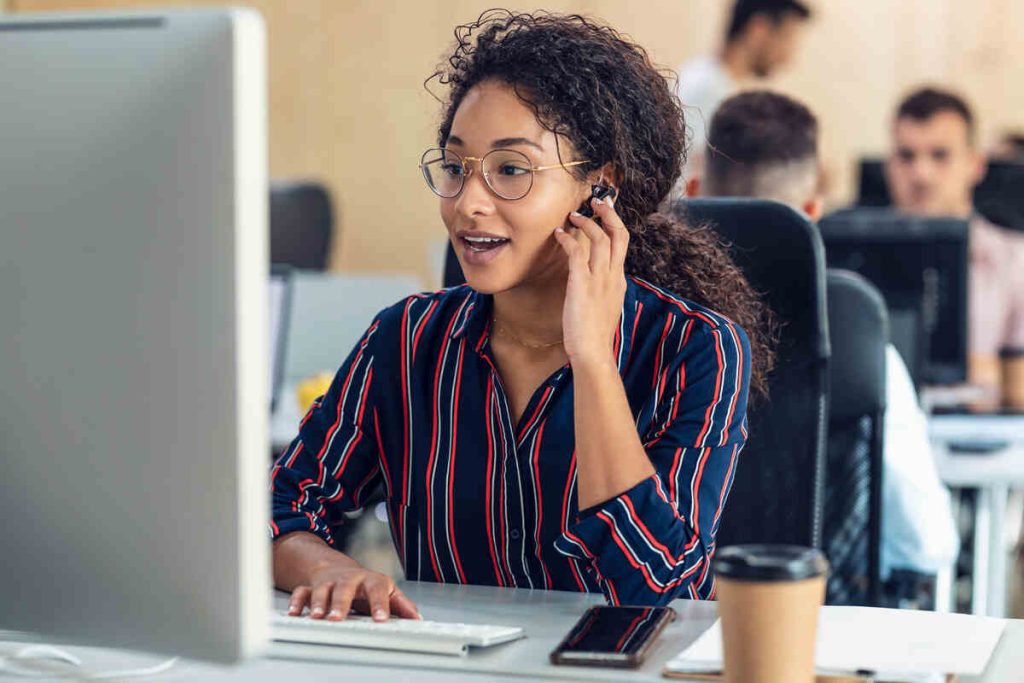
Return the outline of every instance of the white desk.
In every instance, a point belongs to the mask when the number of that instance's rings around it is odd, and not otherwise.
[[[953,488],[977,489],[978,498],[975,515],[972,613],[998,617],[1006,616],[1006,560],[1004,542],[1006,506],[1010,488],[1024,486],[1024,416],[988,415],[932,416],[930,423],[930,435],[938,473],[944,483]],[[947,446],[949,442],[978,438],[1004,439],[1011,444],[1001,451],[987,454],[951,453]]]
[[[335,661],[258,659],[236,667],[220,667],[188,661],[179,662],[172,670],[148,680],[159,681],[236,681],[276,683],[318,680],[339,680],[388,683],[407,681],[442,683],[462,681],[478,683],[500,679],[587,681],[667,681],[659,675],[665,662],[690,644],[716,617],[715,603],[678,600],[673,605],[681,618],[668,627],[656,645],[646,666],[637,671],[553,666],[548,663],[548,655],[588,605],[601,602],[599,596],[574,593],[404,582],[401,589],[416,602],[427,619],[517,625],[525,627],[528,638],[471,654],[467,658],[335,649]],[[1020,672],[1024,670],[1024,621],[1010,622],[983,676],[961,678],[959,683],[1020,681]],[[118,670],[161,662],[161,657],[132,655],[114,650],[68,647],[93,671]],[[286,595],[277,593],[275,600],[278,607],[286,606]],[[0,654],[10,653],[15,646],[0,642]]]

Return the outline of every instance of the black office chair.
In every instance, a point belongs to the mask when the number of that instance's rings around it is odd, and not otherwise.
[[[269,205],[270,243],[271,263],[288,265],[296,269],[322,271],[327,269],[334,231],[334,213],[329,193],[323,185],[313,182],[275,182],[271,184]]]
[[[444,266],[443,285],[445,288],[457,286],[465,284],[466,280],[460,264],[450,241],[448,242]]]
[[[806,218],[782,204],[754,199],[721,198],[680,201],[673,210],[690,224],[710,224],[730,245],[730,252],[754,288],[762,293],[781,325],[776,368],[769,378],[769,400],[749,407],[749,439],[743,451],[717,537],[717,547],[743,543],[786,543],[820,548],[827,414],[827,375],[830,350],[827,318],[824,251],[818,231]]]
[[[863,277],[850,271],[830,269],[827,274],[828,313],[831,345],[828,438],[823,536],[823,546],[831,565],[827,588],[827,604],[879,606],[881,599],[880,554],[881,540],[884,414],[886,407],[886,348],[889,336],[887,308],[880,292]]]

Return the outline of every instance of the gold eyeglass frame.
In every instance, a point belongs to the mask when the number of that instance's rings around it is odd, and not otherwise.
[[[489,156],[497,152],[511,152],[522,156],[529,165],[530,159],[524,154],[516,150],[505,148],[498,148],[490,151],[482,157],[464,156],[452,151],[439,147],[427,149],[421,156],[419,167],[429,188],[436,196],[447,199],[458,197],[464,189],[467,180],[475,170],[466,163],[473,160],[479,163],[485,184],[492,193],[499,198],[508,201],[515,201],[525,198],[532,189],[534,182],[533,173],[560,168],[566,169],[591,162],[587,160],[579,160],[548,165],[536,166],[528,166],[531,173],[530,185],[520,197],[511,198],[502,196],[492,185],[488,174],[482,170],[484,160]],[[428,178],[426,164],[424,160],[428,153],[437,151],[453,155],[460,160],[464,174],[461,178],[461,183],[457,192],[450,196],[441,195]]]

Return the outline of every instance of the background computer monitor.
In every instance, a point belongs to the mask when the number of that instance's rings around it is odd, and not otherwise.
[[[974,190],[974,204],[979,213],[998,225],[1024,232],[1024,164],[1004,161],[990,161],[984,179]],[[883,161],[876,159],[864,159],[860,161],[859,176],[859,190],[857,204],[861,206],[890,206],[891,200],[886,180]]]
[[[965,381],[967,374],[967,311],[968,223],[963,220],[908,217],[882,208],[859,208],[834,213],[822,219],[820,225],[829,267],[849,269],[860,273],[879,288],[886,300],[890,315],[892,341],[905,360],[916,384],[951,384]]]
[[[194,10],[107,14],[0,16],[0,336],[0,555],[0,628],[31,632],[50,639],[231,661],[260,650],[267,640],[270,593],[267,466],[267,200],[264,30],[259,14],[249,11]]]
[[[269,379],[271,412],[275,411],[281,391],[284,375],[284,361],[286,352],[287,332],[289,326],[293,287],[292,270],[288,265],[273,264],[271,268],[269,287],[269,320],[270,348]]]

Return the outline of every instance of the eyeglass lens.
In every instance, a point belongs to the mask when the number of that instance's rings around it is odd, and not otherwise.
[[[532,185],[533,177],[532,162],[523,154],[513,150],[499,149],[492,151],[485,155],[480,163],[485,182],[499,197],[506,199],[520,199],[528,193]],[[461,191],[465,182],[469,165],[476,162],[472,160],[464,160],[457,154],[449,150],[437,148],[429,150],[424,154],[421,162],[424,176],[432,191],[442,197],[449,198],[457,196]]]

